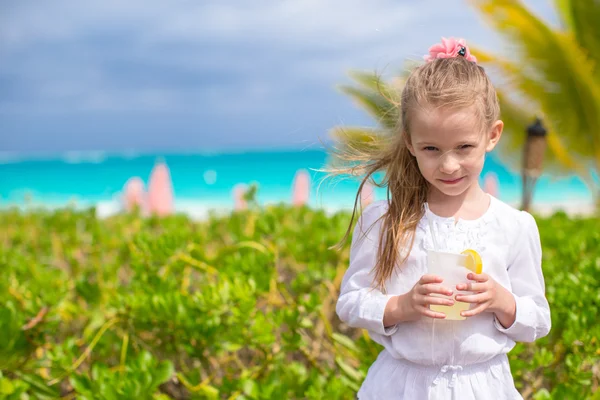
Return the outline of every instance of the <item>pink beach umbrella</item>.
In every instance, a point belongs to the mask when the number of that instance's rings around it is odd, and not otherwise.
[[[499,197],[499,182],[496,174],[492,172],[489,173],[484,176],[483,189],[486,193],[487,193],[495,197]]]
[[[307,171],[303,170],[298,170],[294,178],[292,193],[292,204],[296,206],[301,206],[307,204],[309,199],[310,191],[310,177]]]
[[[137,177],[133,177],[128,180],[124,186],[123,205],[125,209],[130,212],[136,208],[138,208],[142,211],[145,211],[146,203],[146,197],[144,184],[141,178]]]
[[[174,197],[170,173],[166,164],[161,162],[156,164],[151,173],[148,188],[148,204],[149,212],[161,216],[170,215],[173,211]]]
[[[244,194],[245,194],[247,190],[247,186],[243,184],[238,184],[233,187],[234,208],[237,212],[238,211],[247,209],[247,203],[245,199],[244,198]]]
[[[364,185],[360,193],[360,197],[361,207],[365,208],[374,201],[375,201],[375,196],[374,187],[368,180]]]

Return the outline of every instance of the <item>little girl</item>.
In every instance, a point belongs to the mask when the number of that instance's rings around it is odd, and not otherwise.
[[[503,129],[496,92],[483,68],[477,64],[463,40],[443,39],[442,43],[431,47],[425,63],[411,72],[401,94],[401,127],[386,147],[373,146],[359,192],[372,173],[385,171],[384,185],[388,188],[388,200],[374,202],[364,209],[354,230],[350,254],[350,265],[344,276],[336,309],[341,320],[352,327],[366,329],[372,339],[384,347],[369,371],[358,393],[359,400],[422,399],[498,400],[522,398],[515,388],[507,356],[517,341],[532,342],[549,333],[551,322],[541,265],[541,246],[536,222],[530,214],[513,208],[483,191],[478,183],[486,155],[498,144]],[[482,257],[483,273],[466,273],[464,283],[451,287],[445,286],[442,278],[427,273],[427,251],[434,249],[455,254],[471,248]],[[431,309],[431,305],[451,306],[455,301],[471,304],[461,314],[465,320],[447,320],[445,314]]]

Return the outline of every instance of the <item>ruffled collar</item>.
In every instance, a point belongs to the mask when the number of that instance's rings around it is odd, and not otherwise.
[[[497,205],[497,199],[490,195],[490,205],[484,214],[480,217],[473,220],[457,219],[453,217],[443,217],[436,214],[431,211],[428,204],[424,202],[424,214],[420,221],[417,228],[424,235],[421,243],[424,250],[435,250],[431,234],[435,234],[440,251],[459,253],[466,249],[471,249],[481,252],[485,250],[485,242],[484,237],[489,230],[485,227],[493,220]],[[431,232],[429,221],[431,222],[434,232]]]

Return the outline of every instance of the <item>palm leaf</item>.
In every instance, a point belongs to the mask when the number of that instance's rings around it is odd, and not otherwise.
[[[365,145],[370,145],[378,141],[378,138],[387,134],[379,129],[364,127],[358,127],[336,126],[330,130],[330,136],[331,136],[338,141],[345,144],[358,147]]]
[[[521,69],[517,71],[514,65],[509,71],[513,82],[525,96],[536,101],[560,134],[564,144],[584,158],[596,157],[600,162],[600,120],[597,113],[600,108],[600,89],[598,83],[594,78],[594,66],[592,61],[588,59],[585,53],[569,35],[554,31],[516,0],[475,0],[475,5],[486,15],[492,17],[490,21],[516,45],[513,52],[520,61]]]
[[[382,129],[363,127],[336,126],[328,132],[336,144],[334,151],[329,152],[327,164],[332,167],[347,167],[349,161],[351,165],[353,160],[349,160],[348,157],[352,158],[357,155],[369,150],[376,150],[382,147],[390,139],[390,135],[386,130]]]
[[[524,144],[526,139],[526,129],[533,121],[536,116],[541,116],[539,111],[540,105],[533,100],[514,95],[510,96],[508,91],[496,88],[501,111],[501,118],[505,125],[503,136],[497,147],[498,157],[515,172],[519,172],[522,160]],[[547,173],[565,176],[575,171],[582,170],[583,166],[578,163],[570,156],[561,140],[557,136],[556,132],[546,126],[548,130],[549,143],[548,150],[545,155],[544,164]],[[518,86],[514,89],[528,90],[528,93],[539,93],[541,85],[524,77],[516,84],[514,78],[511,82],[510,77],[519,76],[519,69],[517,65],[478,49],[474,49],[473,53],[477,55],[479,62],[496,66],[501,73],[507,77],[504,87],[509,89],[511,94],[514,86]],[[546,125],[548,125],[548,118],[544,118]]]
[[[360,86],[352,86],[344,85],[339,88],[342,92],[348,95],[375,119],[382,126],[389,129],[394,129],[397,125],[399,120],[398,105],[398,92],[389,84],[384,82],[379,75],[353,71],[350,75]]]
[[[386,99],[383,98],[380,94],[367,92],[357,88],[351,87],[344,87],[340,89],[353,99],[359,105],[381,125],[388,128],[392,128],[397,125],[398,120],[396,108]]]
[[[494,17],[490,20],[501,33],[505,34],[515,44],[513,52],[522,63],[519,75],[539,80],[547,85],[547,93],[556,95],[548,97],[562,98],[565,106],[572,98],[579,99],[582,104],[593,100],[594,104],[598,98],[591,93],[597,85],[593,78],[593,65],[576,43],[571,40],[567,35],[553,30],[533,14],[518,1],[514,0],[476,0],[475,3],[484,14]],[[579,120],[586,121],[589,115],[584,107],[576,107]]]
[[[555,0],[555,4],[559,14],[564,24],[572,34],[577,42],[580,48],[585,49],[588,57],[593,60],[596,66],[600,65],[600,35],[598,25],[600,18],[600,2],[596,0]],[[595,68],[595,79],[600,81],[600,68]]]
[[[394,83],[389,83],[384,81],[381,75],[374,73],[368,73],[361,71],[351,71],[349,74],[355,82],[362,86],[363,88],[372,92],[380,93],[384,98],[388,99],[391,103],[398,104],[399,102],[399,95],[400,91],[398,89],[403,86],[403,80],[398,80]]]

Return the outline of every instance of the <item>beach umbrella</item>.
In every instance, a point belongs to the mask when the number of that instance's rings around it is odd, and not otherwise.
[[[543,163],[546,146],[546,137],[547,131],[538,117],[532,124],[527,127],[527,135],[524,148],[522,170],[523,188],[522,209],[528,211],[531,205],[535,183],[541,174],[543,169]]]
[[[499,181],[496,174],[492,172],[490,172],[485,175],[483,185],[483,190],[487,193],[497,198],[499,198],[500,193],[499,192]]]
[[[126,183],[124,187],[122,200],[124,209],[130,212],[137,208],[141,210],[141,211],[145,211],[146,205],[146,195],[145,190],[144,183],[141,178],[137,177],[131,177]]]
[[[368,181],[363,185],[363,186],[360,193],[360,198],[361,206],[363,209],[365,208],[374,201],[375,201],[375,194],[373,185]]]
[[[292,204],[296,206],[304,205],[308,203],[310,192],[310,177],[307,171],[303,170],[298,170],[295,175],[293,184],[292,193]]]
[[[237,212],[238,211],[247,209],[247,202],[244,198],[244,194],[246,193],[247,187],[246,185],[242,184],[238,184],[233,187],[234,208]]]
[[[148,188],[148,210],[151,214],[155,214],[161,216],[170,215],[173,211],[174,197],[170,173],[166,164],[162,162],[158,162],[154,167],[151,173]]]

